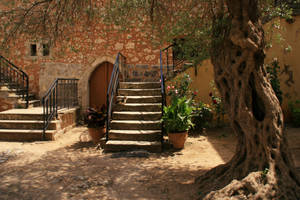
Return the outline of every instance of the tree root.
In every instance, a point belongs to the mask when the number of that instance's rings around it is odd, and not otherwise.
[[[223,188],[214,190],[215,187],[210,184],[211,189],[212,188],[210,193],[202,193],[199,199],[210,200],[220,199],[224,200],[229,199],[237,199],[241,200],[245,199],[281,199],[288,200],[286,199],[295,200],[300,199],[300,187],[291,180],[291,181],[280,183],[276,180],[279,180],[274,177],[274,173],[269,173],[267,174],[261,171],[256,172],[252,172],[247,176],[241,180],[234,179],[227,185],[225,180]],[[206,175],[197,179],[197,183],[201,183],[201,181]],[[217,178],[214,184],[218,183],[217,185],[219,186],[223,183],[217,182],[221,179]],[[207,186],[204,188],[202,183],[200,190],[204,189],[208,190]],[[214,176],[209,178],[212,180],[215,176]]]

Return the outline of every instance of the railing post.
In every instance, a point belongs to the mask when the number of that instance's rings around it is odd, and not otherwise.
[[[106,116],[106,141],[108,141],[109,137],[108,139],[109,127],[109,119],[110,121],[109,116],[109,106],[110,108],[109,103],[109,96],[107,93],[107,101],[106,102],[107,106],[105,107],[107,107]]]
[[[167,75],[169,72],[169,55],[168,48],[166,52],[167,56]]]
[[[58,111],[57,113],[59,100],[58,98],[58,94],[59,88],[58,90],[59,86],[58,88],[58,83],[55,84],[57,85],[55,90],[56,98],[55,112],[55,115],[57,119],[58,117]]]
[[[162,54],[162,49],[160,52],[160,64],[161,80],[161,92],[162,98],[161,113],[163,117],[164,111],[165,99],[164,101],[165,95],[164,80],[163,69]],[[163,143],[164,128],[164,124],[162,121],[161,128],[161,143]]]

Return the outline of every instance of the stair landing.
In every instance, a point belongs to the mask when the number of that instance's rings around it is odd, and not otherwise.
[[[44,140],[43,135],[43,107],[33,107],[26,109],[12,109],[0,112],[0,140],[5,141],[39,141]],[[65,131],[64,129],[71,125],[75,125],[75,116],[77,108],[70,108],[72,109],[59,110],[59,115],[58,119],[52,120],[50,123],[45,135],[45,140],[55,140],[58,135],[56,133],[61,133]],[[66,114],[67,118],[62,116]]]

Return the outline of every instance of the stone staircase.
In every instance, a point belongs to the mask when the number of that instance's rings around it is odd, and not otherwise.
[[[118,103],[113,106],[112,120],[110,122],[109,139],[103,148],[107,151],[141,150],[146,150],[152,152],[161,152],[162,147],[161,138],[161,103],[162,99],[160,82],[120,82],[118,91],[118,95],[116,98]]]
[[[5,83],[0,83],[0,98],[5,99],[11,106],[11,108],[26,108],[26,101],[23,99],[21,94],[18,94],[17,90],[13,85]],[[33,94],[29,94],[28,96],[29,100],[29,104],[28,107],[35,107],[40,106],[40,100],[37,100],[35,99]],[[7,110],[4,108],[0,109],[3,110]]]
[[[43,111],[42,107],[34,107],[36,108],[22,109],[13,109],[1,112],[0,113],[0,140],[7,141],[36,141],[43,140]],[[53,140],[53,137],[58,127],[58,121],[52,121],[50,124],[45,136],[47,140]]]

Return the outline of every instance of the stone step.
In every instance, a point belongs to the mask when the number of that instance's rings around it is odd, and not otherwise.
[[[21,100],[22,102],[23,97],[24,96],[20,95],[10,92],[10,94],[9,92],[7,98],[11,101],[16,101]],[[35,99],[33,94],[29,94],[28,97],[29,101],[34,100],[35,100]]]
[[[157,96],[161,95],[161,89],[159,88],[155,89],[118,89],[118,95],[121,96]]]
[[[7,86],[1,86],[0,88],[0,92],[4,92],[11,93],[10,97],[11,95],[12,97],[14,96],[19,97],[21,98],[22,96],[20,92],[16,89],[14,88],[10,88]],[[30,98],[35,96],[32,94],[27,95],[30,97],[28,98]]]
[[[118,103],[120,104],[116,104],[114,108],[114,111],[139,111],[143,112],[147,111],[151,112],[156,112],[161,111],[161,103],[128,103],[122,104]]]
[[[160,120],[151,121],[135,120],[112,120],[110,124],[110,128],[112,129],[121,130],[161,130],[161,124]]]
[[[0,112],[0,120],[43,120],[43,114],[24,113],[20,112],[21,113],[14,113]]]
[[[161,130],[110,130],[109,133],[109,140],[120,140],[137,141],[159,141],[161,138]]]
[[[146,89],[161,88],[161,83],[159,82],[120,82],[119,84],[120,88],[125,89]]]
[[[22,93],[21,91],[15,88],[10,88],[7,86],[1,86],[0,91],[0,92],[4,92],[13,93],[19,95],[23,94]]]
[[[30,100],[28,103],[28,107],[30,108],[35,107],[39,107],[41,103],[41,101],[39,100]],[[22,100],[18,102],[19,107],[22,108],[26,108],[26,101]]]
[[[0,120],[0,129],[20,129],[37,130],[42,130],[44,125],[43,122],[44,121],[36,120]],[[56,121],[51,121],[49,125],[48,130],[55,130],[56,128]]]
[[[133,141],[115,140],[108,140],[104,146],[104,150],[106,151],[110,151],[114,152],[119,151],[138,150],[146,150],[150,152],[161,152],[162,148],[161,142],[155,141],[156,142],[142,141]]]
[[[121,101],[122,102],[126,101],[126,103],[159,103],[163,100],[162,99],[161,95],[157,96],[125,96],[127,97],[123,96],[117,96],[117,101]]]
[[[0,140],[3,141],[39,141],[43,140],[43,131],[41,130],[31,130],[13,129],[0,129]],[[45,136],[46,140],[52,140],[56,132],[55,130],[47,130]]]
[[[113,119],[118,120],[160,120],[161,118],[161,112],[133,112],[135,111],[130,112],[122,111],[123,112],[119,112],[115,111],[117,112],[113,112],[112,117]]]

